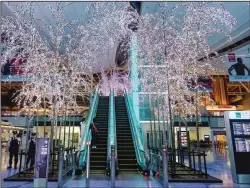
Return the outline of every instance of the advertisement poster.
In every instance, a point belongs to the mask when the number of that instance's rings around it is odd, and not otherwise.
[[[48,169],[49,159],[49,155],[50,147],[49,138],[37,138],[36,147],[35,164],[35,170],[34,174],[35,178],[46,178],[48,173],[47,174]]]
[[[240,81],[246,82],[250,81],[250,45],[249,48],[246,49],[239,52],[235,52],[229,53],[224,57],[224,60],[226,64],[227,70],[228,68],[229,80],[231,82],[242,82]]]
[[[199,87],[198,91],[201,92],[213,92],[212,85],[212,79],[210,77],[206,76],[199,76],[197,82],[197,83]],[[190,90],[194,90],[196,84],[194,79],[187,79],[187,84],[190,89]]]

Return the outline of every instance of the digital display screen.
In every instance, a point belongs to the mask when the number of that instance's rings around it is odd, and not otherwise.
[[[235,136],[238,135],[250,135],[250,122],[233,122],[233,132]]]
[[[235,138],[235,142],[236,152],[250,152],[250,137],[249,139],[243,138]]]
[[[250,174],[250,163],[246,160],[250,158],[250,119],[245,118],[247,119],[240,118],[242,119],[231,119],[229,120],[231,132],[233,152],[235,164],[236,173],[239,174]]]
[[[182,147],[187,147],[187,136],[186,132],[181,132],[181,141]]]

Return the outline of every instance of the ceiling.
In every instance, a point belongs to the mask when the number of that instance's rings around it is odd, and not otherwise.
[[[218,7],[222,5],[224,9],[228,11],[232,16],[234,16],[237,21],[237,23],[234,30],[230,33],[231,38],[231,42],[228,37],[226,37],[222,34],[215,33],[208,39],[208,43],[213,51],[217,51],[243,39],[249,36],[250,36],[250,4],[245,2],[224,2],[221,4],[218,2],[214,2],[216,3],[209,2],[209,6]],[[158,2],[142,2],[141,15],[148,14],[160,13],[160,7]],[[220,71],[216,74],[220,74],[227,75],[228,73],[227,69],[228,69],[223,61],[223,58],[218,58],[213,60],[213,64],[212,64],[215,70],[219,70]],[[250,42],[243,44],[243,47],[244,48],[238,49],[240,46],[236,48],[230,50],[237,52],[244,50],[246,47],[249,48],[250,46],[245,46],[246,45],[250,43]],[[168,8],[169,10],[173,8],[175,6],[181,2],[168,2]],[[177,8],[179,9],[177,10],[182,12],[186,10],[183,8]],[[226,53],[224,53],[220,55],[224,55]]]
[[[250,24],[250,6],[248,6],[246,2],[223,2],[222,6],[233,16],[236,18],[237,22],[236,29],[242,26],[243,25],[247,22],[248,22],[248,27],[250,27],[249,22]],[[147,14],[160,13],[160,8],[158,2],[143,2],[142,4],[142,8],[141,13],[143,14]],[[212,46],[215,44],[224,37],[222,34],[215,34],[209,39],[208,43]],[[168,2],[168,8],[169,10],[173,8],[175,6],[181,2]],[[218,2],[215,3],[209,2],[210,5],[214,7],[220,7],[220,3]],[[183,8],[179,8],[178,11],[184,11],[184,9]]]
[[[250,36],[250,7],[247,3],[241,2],[224,2],[223,7],[231,13],[237,20],[237,24],[235,29],[232,33],[232,37],[233,41],[229,41],[229,39],[219,34],[215,34],[209,38],[208,42],[212,48],[217,50],[230,44],[235,40],[239,40],[246,36]],[[63,17],[66,22],[82,18],[84,15],[87,20],[88,14],[85,13],[86,7],[92,4],[92,2],[77,2],[71,3],[71,1],[63,13]],[[48,9],[43,2],[33,2],[34,8],[34,14],[37,19],[44,20],[45,24],[50,24],[55,27],[56,22]],[[107,44],[107,56],[103,60],[103,68],[108,69],[115,66],[115,56],[117,47],[111,48]],[[157,2],[142,2],[141,7],[141,13],[142,15],[147,13],[152,14],[158,12],[160,12],[160,8]],[[2,16],[11,15],[13,11],[17,10],[20,2],[2,2]],[[41,35],[49,40],[49,36],[47,30],[43,28],[40,32]],[[73,36],[73,32],[76,27],[77,26],[73,26],[73,31],[67,28],[65,30],[65,35],[69,34]],[[168,2],[168,7],[169,9],[173,8],[176,4],[181,2]],[[36,21],[36,26],[41,29],[44,23],[40,21]],[[52,8],[56,8],[56,2],[46,2],[46,4],[50,5]],[[223,62],[219,62],[217,68],[221,70],[226,68],[222,66]],[[210,2],[211,5],[219,7],[221,5],[218,3],[214,3]],[[80,20],[76,24],[80,24],[85,20]],[[61,2],[62,5],[66,5],[67,2]],[[28,14],[25,19],[31,19]],[[95,71],[99,72],[98,67]],[[184,11],[184,9],[180,9],[180,11]]]

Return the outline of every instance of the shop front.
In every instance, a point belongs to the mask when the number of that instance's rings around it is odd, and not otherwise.
[[[227,139],[226,130],[225,128],[223,129],[212,129],[211,131],[212,137],[212,141],[214,148],[227,148]]]
[[[1,124],[1,131],[2,129],[1,138],[2,148],[8,148],[8,142],[13,135],[12,131],[17,131],[17,136],[20,137],[22,136],[22,133],[24,129],[25,128],[13,126],[12,123],[8,122],[6,122],[2,121]]]
[[[196,127],[188,127],[186,132],[186,128],[185,127],[181,127],[181,134],[179,134],[179,127],[175,127],[175,141],[178,146],[180,146],[180,141],[181,143],[181,147],[183,148],[187,147],[187,140],[189,136],[191,146],[196,147],[197,145],[197,131]],[[211,131],[210,127],[199,127],[199,135],[200,147],[210,147],[212,143],[211,142]]]

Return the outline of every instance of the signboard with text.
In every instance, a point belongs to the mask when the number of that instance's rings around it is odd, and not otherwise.
[[[231,168],[233,180],[236,183],[250,183],[250,163],[245,159],[250,159],[250,111],[232,111],[228,112],[225,112],[224,116],[225,118],[226,131],[227,131],[228,146],[230,159]]]
[[[46,179],[48,175],[49,158],[50,144],[49,138],[37,138],[36,145],[35,165],[34,177],[37,178],[42,178]]]

